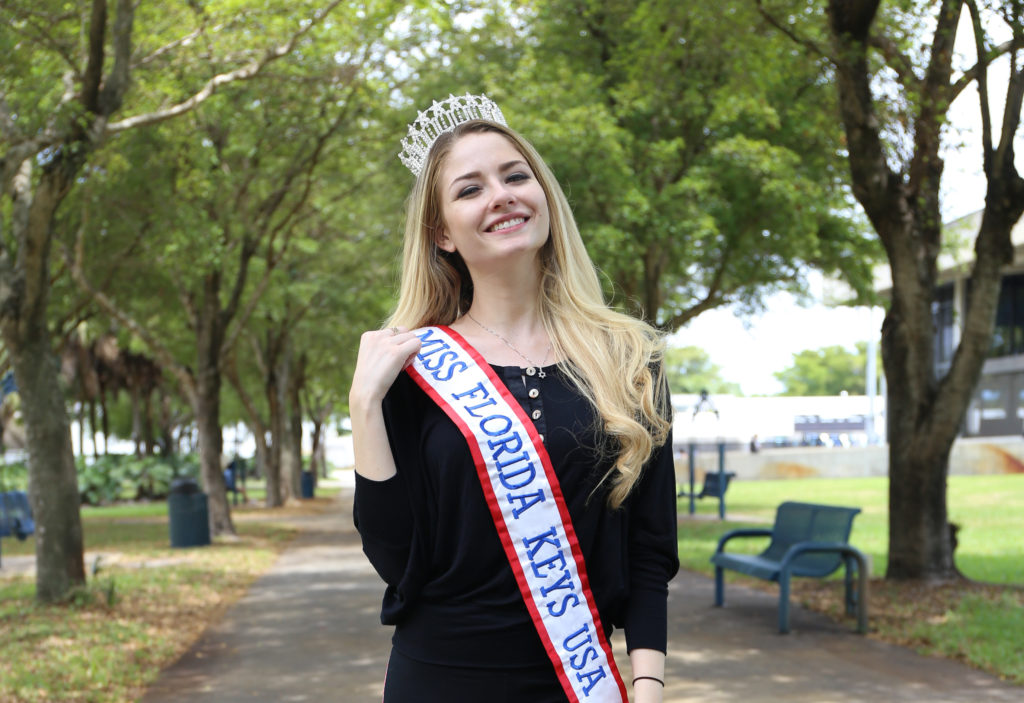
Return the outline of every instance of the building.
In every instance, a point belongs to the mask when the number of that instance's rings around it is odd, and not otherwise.
[[[1014,248],[1014,262],[1004,270],[989,358],[983,368],[982,375],[966,415],[963,431],[964,437],[1019,437],[1024,429],[1024,220],[1012,229],[1011,238]],[[944,233],[945,251],[939,258],[939,283],[933,303],[933,314],[936,325],[934,359],[937,374],[943,374],[948,370],[959,342],[964,311],[969,294],[969,278],[973,261],[973,244],[983,213],[979,211],[947,224]]]

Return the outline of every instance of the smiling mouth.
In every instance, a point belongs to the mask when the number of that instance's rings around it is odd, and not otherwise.
[[[516,226],[525,222],[527,218],[521,217],[517,217],[504,221],[500,222],[487,229],[488,232],[499,232]]]

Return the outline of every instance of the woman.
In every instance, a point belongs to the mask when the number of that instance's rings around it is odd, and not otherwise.
[[[507,127],[498,107],[483,96],[465,96],[436,103],[413,124],[401,158],[418,178],[409,199],[399,302],[387,329],[363,334],[350,396],[357,477],[355,515],[366,555],[387,584],[381,620],[396,627],[383,700],[404,702],[627,700],[627,688],[616,669],[605,639],[614,627],[625,627],[634,702],[663,700],[667,584],[678,569],[669,401],[661,370],[662,341],[650,326],[608,308],[562,190],[534,148]]]

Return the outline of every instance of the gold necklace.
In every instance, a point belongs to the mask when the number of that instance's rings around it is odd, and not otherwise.
[[[542,362],[538,365],[531,360],[516,347],[512,342],[502,335],[486,326],[478,320],[467,311],[466,315],[475,323],[484,330],[496,337],[500,340],[524,360],[526,361],[529,367],[537,367],[539,378],[545,378],[546,374],[543,369],[543,365],[547,358],[551,350],[551,345],[549,344],[545,352]]]

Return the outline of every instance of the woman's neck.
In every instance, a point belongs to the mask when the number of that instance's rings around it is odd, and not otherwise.
[[[536,333],[543,333],[543,326],[539,306],[540,273],[535,266],[527,270],[506,270],[484,275],[473,275],[473,301],[469,311],[475,321],[507,334],[519,336],[523,335],[530,336]]]
[[[490,362],[500,365],[543,365],[545,361],[552,362],[551,345],[540,311],[538,290],[539,276],[498,276],[474,278],[473,302],[466,314],[452,326],[464,335]]]

